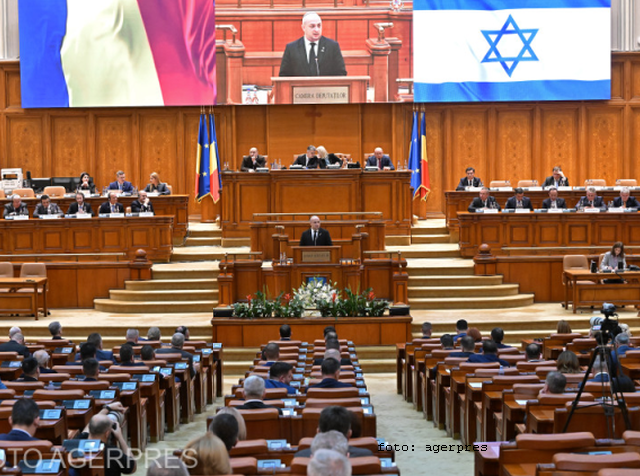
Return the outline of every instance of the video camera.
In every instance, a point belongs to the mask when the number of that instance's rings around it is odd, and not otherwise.
[[[617,319],[610,319],[613,317],[617,318],[618,316],[615,305],[611,303],[603,303],[600,313],[605,317],[593,316],[590,320],[591,331],[601,331],[604,338],[602,343],[606,343],[609,339],[614,337],[621,332]]]

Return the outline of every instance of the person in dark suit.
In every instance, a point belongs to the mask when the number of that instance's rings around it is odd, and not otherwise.
[[[243,157],[241,167],[241,171],[246,172],[255,172],[255,169],[259,167],[265,167],[266,162],[264,157],[259,154],[257,148],[254,147],[250,149],[249,155]]]
[[[29,215],[28,209],[26,204],[22,203],[20,195],[13,195],[11,198],[11,202],[4,205],[3,217],[6,218],[9,216],[22,215]]]
[[[448,355],[450,357],[464,358],[468,358],[475,353],[475,341],[473,337],[466,335],[460,339],[461,351],[453,352]]]
[[[120,366],[129,366],[133,367],[138,366],[145,366],[146,364],[142,362],[136,361],[134,359],[134,351],[132,346],[125,344],[120,347],[119,355],[120,357]]]
[[[292,330],[289,324],[284,324],[280,326],[279,332],[280,340],[282,341],[286,340],[289,341],[291,340]]]
[[[545,384],[543,388],[538,394],[561,394],[565,393],[566,385],[566,379],[565,375],[557,371],[553,371],[548,373],[545,379]]]
[[[303,16],[302,23],[303,36],[297,40],[287,44],[283,55],[279,73],[279,77],[292,76],[346,76],[347,72],[339,44],[335,41],[322,36],[322,20],[316,12],[308,12]]]
[[[116,174],[116,181],[110,183],[108,189],[111,190],[118,190],[123,193],[127,193],[129,194],[133,193],[133,185],[129,182],[125,180],[125,172],[119,170]]]
[[[21,366],[23,372],[18,381],[27,382],[38,382],[39,373],[39,365],[37,360],[33,356],[23,360]]]
[[[94,216],[94,213],[91,206],[89,202],[85,202],[85,198],[84,194],[80,193],[76,193],[76,201],[70,205],[67,211],[67,215],[75,215],[79,213],[85,213]]]
[[[12,429],[8,434],[0,434],[0,441],[39,441],[33,436],[38,428],[40,420],[39,413],[39,408],[36,402],[30,398],[20,398],[14,403],[9,421]]]
[[[480,209],[487,209],[485,208],[501,210],[501,207],[497,202],[494,197],[490,196],[489,190],[487,187],[483,187],[479,193],[479,197],[474,198],[474,199],[468,208],[468,212],[475,212]]]
[[[318,157],[319,161],[325,161],[325,166],[333,165],[337,165],[341,167],[343,165],[343,161],[337,156],[333,153],[328,153],[324,146],[319,146],[317,149]]]
[[[374,154],[368,157],[366,164],[366,166],[371,167],[376,167],[380,170],[395,170],[392,162],[389,156],[384,154],[383,149],[378,147],[374,150]]]
[[[101,205],[99,209],[99,214],[122,213],[124,213],[124,206],[118,202],[118,197],[117,193],[111,192],[109,194],[109,200]]]
[[[498,348],[495,342],[491,340],[485,340],[482,344],[482,354],[476,353],[469,357],[468,362],[477,363],[490,363],[499,362],[501,366],[505,367],[509,367],[510,365],[508,362],[498,357]]]
[[[456,323],[456,333],[453,337],[454,344],[460,339],[466,336],[468,331],[468,322],[464,319],[459,319]]]
[[[351,413],[347,408],[339,406],[327,406],[321,411],[318,424],[317,435],[326,434],[330,432],[340,432],[345,438],[349,439],[352,435],[351,420]],[[349,458],[369,456],[373,454],[370,449],[348,446]],[[298,451],[293,457],[311,457],[311,448]],[[311,445],[315,448],[317,446]]]
[[[587,187],[586,192],[586,196],[583,196],[576,205],[576,208],[597,208],[603,211],[607,211],[607,206],[604,202],[603,198],[598,196],[595,187]]]
[[[331,348],[327,347],[324,353],[323,358],[314,359],[313,364],[314,366],[319,365],[321,366],[324,361],[331,358],[339,361],[341,366],[349,366],[354,365],[350,359],[341,357],[341,353],[339,349]]]
[[[100,373],[100,368],[99,361],[94,358],[88,358],[83,361],[82,364],[83,369],[84,381],[98,381],[99,371]]]
[[[332,246],[333,244],[330,235],[328,231],[320,227],[320,219],[316,216],[312,216],[310,219],[310,229],[304,231],[301,236],[299,246]]]
[[[264,379],[258,376],[253,375],[248,377],[244,380],[243,389],[245,403],[235,408],[239,410],[249,410],[271,408],[276,408],[281,416],[283,411],[279,408],[271,405],[267,405],[262,401],[266,395]]]
[[[56,203],[51,202],[49,195],[41,195],[41,203],[36,206],[33,216],[36,218],[40,217],[42,215],[63,215],[62,211]]]
[[[464,191],[468,187],[483,187],[482,179],[475,177],[475,169],[472,167],[467,167],[466,171],[466,177],[461,178],[457,187],[456,186],[456,191]]]
[[[131,209],[132,213],[149,212],[154,212],[153,205],[149,199],[146,191],[140,191],[139,193],[138,200],[133,201],[131,204]]]
[[[556,187],[565,186],[569,186],[569,181],[564,175],[562,171],[561,167],[557,166],[552,169],[552,176],[546,177],[546,178],[543,184],[543,188],[550,187]]]
[[[524,209],[528,209],[533,211],[533,207],[529,198],[524,196],[524,190],[518,187],[514,190],[515,196],[509,198],[506,203],[505,209],[517,209],[519,208]]]
[[[195,375],[195,370],[193,364],[193,355],[188,352],[183,350],[185,339],[185,335],[179,332],[173,334],[171,341],[171,347],[165,347],[156,349],[156,355],[160,356],[162,354],[180,354],[183,358],[187,358],[189,366],[190,374],[192,379]]]
[[[628,187],[623,187],[620,192],[620,196],[615,198],[613,202],[613,207],[632,208],[636,208],[640,207],[640,205],[635,197],[630,196],[630,191]]]
[[[498,349],[502,349],[509,348],[512,347],[508,345],[503,343],[504,337],[504,333],[503,329],[499,327],[496,327],[492,329],[491,334],[491,339],[495,342]]]
[[[269,378],[265,380],[265,388],[286,388],[288,394],[297,394],[296,389],[289,385],[293,378],[293,366],[286,362],[276,362],[269,368]]]
[[[83,345],[89,344],[93,345],[96,350],[95,353],[95,358],[99,360],[110,360],[115,363],[116,361],[112,351],[107,351],[103,350],[102,336],[96,332],[89,335],[85,344],[82,344],[81,349]],[[81,353],[77,353],[75,359],[76,362],[84,359],[81,358]]]
[[[171,191],[166,183],[162,183],[160,180],[159,174],[153,171],[150,175],[150,183],[145,187],[144,191],[150,193],[156,193],[159,195],[170,195]]]
[[[48,361],[49,363],[50,357],[46,350],[39,350],[33,353],[33,357],[37,360],[40,374],[53,373],[57,373],[56,371],[47,367]]]
[[[353,385],[339,381],[340,367],[340,362],[332,358],[324,360],[321,366],[322,381],[314,385],[312,385],[308,388],[349,388]]]
[[[566,209],[566,203],[564,199],[558,197],[558,193],[557,188],[551,187],[548,191],[549,198],[543,200],[542,207],[544,209]]]
[[[90,176],[87,172],[83,172],[80,176],[80,182],[77,188],[77,191],[87,191],[91,194],[96,194],[96,187],[92,180]]]
[[[15,333],[8,342],[0,344],[0,352],[16,352],[26,358],[30,357],[30,353],[28,349],[24,344],[24,336],[20,333]]]
[[[326,161],[320,161],[316,155],[317,150],[314,145],[309,145],[305,154],[302,154],[297,157],[292,165],[300,165],[309,169],[314,169],[318,168],[325,169],[326,167]]]

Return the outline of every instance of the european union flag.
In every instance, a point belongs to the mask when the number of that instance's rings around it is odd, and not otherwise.
[[[414,191],[414,199],[421,186],[420,160],[421,146],[419,131],[419,119],[418,112],[414,111],[413,124],[411,137],[411,141],[409,157],[409,168],[412,172],[411,179],[411,186]]]
[[[196,178],[195,191],[196,199],[199,203],[203,198],[211,193],[211,171],[210,148],[207,131],[207,119],[205,114],[201,114],[200,119],[197,151],[196,174]]]
[[[209,117],[209,135],[211,139],[209,151],[211,155],[210,159],[211,165],[211,193],[214,203],[217,203],[220,197],[220,192],[222,188],[220,169],[220,160],[218,150],[216,130],[215,127],[214,115],[212,112]]]

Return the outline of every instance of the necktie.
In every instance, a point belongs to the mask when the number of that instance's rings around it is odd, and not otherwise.
[[[317,231],[314,230],[313,235],[313,241],[314,245],[316,245],[317,237]]]
[[[382,170],[381,159],[378,159],[378,167],[379,171],[381,168]]]
[[[487,206],[487,200],[486,200],[482,203],[484,203],[484,208],[488,207]]]
[[[111,207],[111,213],[115,213],[116,212],[115,207],[116,206],[112,204]]]
[[[517,202],[517,208],[522,208],[522,203],[519,199]]]
[[[593,207],[593,201],[589,201],[589,206],[592,207]]]
[[[319,74],[319,70],[317,61],[317,57],[315,51],[315,47],[316,43],[311,41],[310,46],[311,46],[309,56],[309,64],[312,77],[313,76],[318,76]]]
[[[472,180],[468,179],[468,186],[472,186],[473,184]]]

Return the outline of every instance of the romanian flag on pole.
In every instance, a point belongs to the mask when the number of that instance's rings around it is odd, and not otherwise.
[[[422,118],[420,139],[421,149],[420,171],[421,181],[419,191],[422,200],[426,201],[430,192],[430,178],[428,160],[427,151],[426,128],[426,114],[422,112]]]
[[[212,112],[209,117],[210,157],[210,162],[211,188],[210,192],[214,202],[217,203],[220,198],[220,192],[222,188],[220,169],[220,160],[218,150],[217,138],[215,126],[214,115]]]
[[[211,167],[210,146],[207,133],[207,121],[206,114],[201,114],[200,119],[198,139],[197,152],[196,172],[195,193],[196,201],[200,202],[203,198],[211,193]]]

